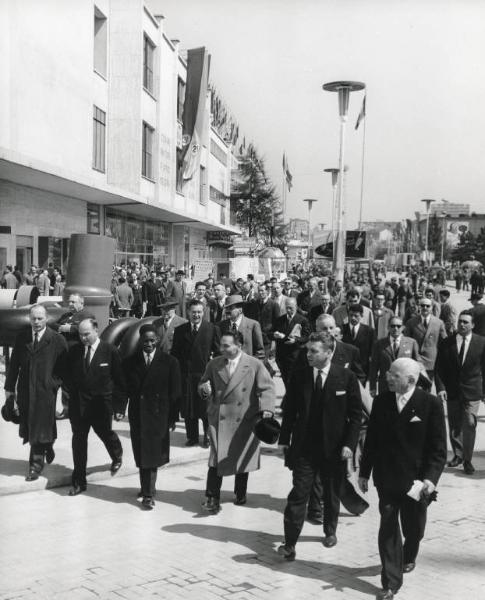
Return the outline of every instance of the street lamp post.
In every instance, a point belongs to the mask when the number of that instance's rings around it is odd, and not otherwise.
[[[309,261],[312,247],[312,243],[311,220],[311,212],[313,203],[317,201],[317,199],[312,199],[308,198],[303,200],[303,201],[308,203],[308,242],[307,257]]]
[[[353,91],[358,91],[365,88],[365,84],[360,82],[352,81],[339,81],[327,83],[322,86],[324,90],[338,93],[340,124],[340,142],[338,188],[336,221],[337,219],[337,237],[333,263],[334,274],[337,279],[343,281],[344,275],[346,242],[344,188],[344,162],[345,126],[347,121],[350,93]]]
[[[441,254],[441,266],[445,265],[444,264],[444,252],[446,236],[446,221],[447,213],[443,211],[442,213],[441,211],[441,215],[443,219],[442,228],[442,235]]]
[[[426,265],[429,266],[429,256],[428,245],[429,227],[429,223],[430,205],[435,201],[431,199],[422,199],[421,201],[426,203],[426,222],[425,245],[425,257]]]

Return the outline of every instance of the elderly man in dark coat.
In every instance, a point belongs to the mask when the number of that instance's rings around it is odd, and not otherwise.
[[[206,489],[206,502],[202,505],[209,514],[216,514],[220,509],[220,493],[223,476],[235,475],[235,505],[242,505],[246,503],[246,493],[249,472],[259,469],[260,461],[259,442],[254,433],[254,426],[259,416],[272,416],[275,402],[275,389],[274,384],[262,362],[242,352],[242,334],[238,332],[225,332],[221,338],[221,350],[223,355],[210,361],[201,380],[198,391],[207,401],[207,411],[209,423],[210,453]]]
[[[140,347],[134,355],[126,359],[123,364],[126,377],[129,402],[128,415],[130,426],[130,434],[135,462],[139,469],[142,501],[143,508],[152,509],[154,505],[155,489],[158,468],[169,462],[170,440],[170,429],[174,429],[178,414],[178,406],[181,393],[180,368],[177,359],[161,351],[157,329],[154,325],[147,324],[140,327]]]
[[[44,467],[44,459],[50,464],[55,458],[53,444],[57,436],[55,413],[57,392],[63,375],[67,349],[67,344],[62,336],[46,326],[47,322],[47,311],[42,305],[34,305],[30,311],[30,328],[19,333],[15,342],[5,384],[7,402],[14,402],[16,385],[17,387],[17,401],[20,418],[19,434],[24,444],[28,442],[31,446],[29,462],[29,470],[26,480],[31,481],[38,479]]]

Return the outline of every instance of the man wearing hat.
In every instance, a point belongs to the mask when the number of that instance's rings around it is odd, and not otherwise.
[[[178,414],[181,391],[180,371],[178,361],[161,350],[158,345],[160,340],[155,324],[145,324],[140,329],[140,337],[141,347],[135,354],[124,361],[123,365],[127,383],[127,391],[129,400],[128,415],[130,426],[130,434],[135,462],[139,469],[142,503],[142,507],[151,510],[154,505],[155,487],[158,468],[169,462],[170,440],[170,429],[174,429]]]
[[[176,313],[180,316],[185,318],[186,314],[187,288],[186,282],[183,279],[186,273],[182,270],[178,270],[175,275],[175,279],[168,282],[166,294],[166,300],[170,299],[177,300],[178,304],[176,308]]]
[[[243,338],[242,347],[242,351],[247,354],[262,359],[265,357],[261,328],[260,323],[243,315],[243,298],[239,295],[233,295],[226,298],[225,304],[226,314],[229,314],[229,318],[222,320],[219,325],[222,334],[229,332],[240,332]]]
[[[202,507],[210,514],[216,514],[220,509],[220,493],[223,476],[235,475],[235,505],[246,505],[246,495],[249,472],[260,469],[260,457],[259,442],[254,433],[254,427],[260,417],[271,417],[274,411],[275,397],[274,384],[262,362],[248,355],[242,351],[243,340],[240,332],[228,331],[221,336],[221,348],[222,356],[214,358],[208,364],[199,386],[200,395],[206,400],[209,426],[210,452],[206,488],[206,500]]]
[[[162,318],[154,321],[154,324],[157,328],[158,336],[160,339],[160,348],[162,352],[169,353],[171,352],[175,328],[187,322],[185,318],[178,316],[175,311],[179,301],[173,300],[169,300],[160,305],[162,313]]]

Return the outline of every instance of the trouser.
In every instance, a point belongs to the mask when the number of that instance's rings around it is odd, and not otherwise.
[[[295,546],[304,524],[307,504],[311,494],[315,475],[319,473],[323,487],[322,497],[325,508],[323,518],[323,529],[326,536],[335,535],[337,527],[340,506],[339,491],[344,473],[344,462],[332,465],[331,473],[328,469],[323,469],[321,464],[306,457],[300,457],[294,461],[293,470],[293,487],[289,494],[284,514],[285,544]]]
[[[104,444],[112,461],[121,460],[123,452],[122,446],[119,437],[112,429],[112,417],[107,411],[106,414],[98,415],[94,418],[83,416],[71,419],[72,437],[72,446],[74,467],[72,478],[72,483],[82,486],[86,485],[86,473],[87,459],[88,437],[91,427]]]
[[[218,500],[220,499],[220,493],[223,477],[218,475],[216,467],[209,467],[208,469],[206,487],[206,496],[214,498]],[[247,491],[248,479],[249,473],[239,473],[235,475],[234,493],[238,499],[245,496]]]
[[[423,537],[425,528],[427,511],[427,502],[424,498],[417,502],[404,493],[400,494],[389,494],[378,490],[379,496],[379,509],[381,517],[378,538],[378,544],[382,567],[381,576],[382,588],[397,591],[401,587],[403,578],[403,564],[415,562],[418,554],[420,541]],[[399,516],[401,523],[401,529],[399,523]]]
[[[353,515],[361,515],[368,509],[369,505],[367,501],[356,491],[352,483],[347,477],[343,476],[339,493],[339,498],[341,503],[348,512]],[[317,472],[314,478],[307,509],[307,514],[309,518],[321,518],[326,509],[323,502],[323,487],[319,473]]]
[[[447,406],[450,442],[454,455],[466,462],[471,462],[473,454],[475,442],[477,422],[480,400],[470,402],[448,401]]]
[[[47,443],[34,443],[30,445],[29,465],[31,469],[37,473],[41,473],[44,467],[45,454],[48,449],[52,448],[53,442]]]
[[[156,490],[155,486],[156,484],[158,469],[156,468],[139,468],[139,473],[141,493],[143,497],[148,497],[152,498],[155,496]]]
[[[63,411],[66,415],[68,415],[69,403],[69,393],[68,388],[64,385],[62,385],[61,390],[61,399]]]
[[[198,443],[199,439],[199,418],[186,417],[185,420],[185,424],[187,439],[188,441],[192,441]],[[203,425],[203,431],[204,435],[207,435],[208,427],[208,421],[207,417],[200,417]]]

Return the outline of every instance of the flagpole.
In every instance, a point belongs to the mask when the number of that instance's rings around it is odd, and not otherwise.
[[[363,131],[362,154],[361,177],[361,187],[360,202],[359,225],[359,231],[362,227],[363,206],[364,188],[364,184],[365,162],[365,150],[366,128],[366,123],[367,119],[365,114],[363,120],[364,122],[363,127]]]

